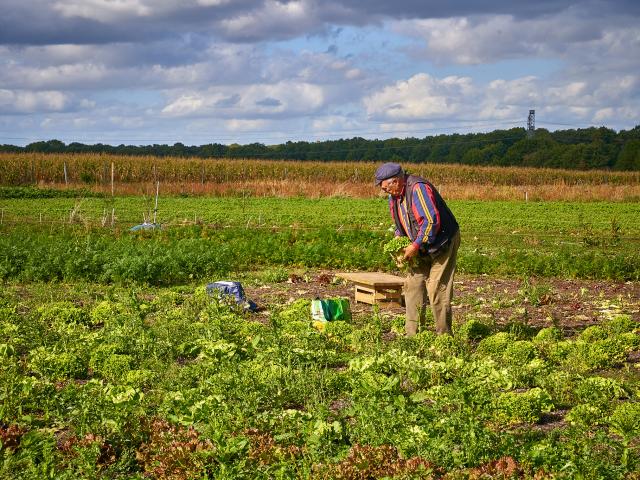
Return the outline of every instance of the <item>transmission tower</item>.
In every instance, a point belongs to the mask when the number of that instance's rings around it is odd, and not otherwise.
[[[529,113],[527,123],[527,135],[530,139],[532,137],[535,131],[535,110],[529,110]]]

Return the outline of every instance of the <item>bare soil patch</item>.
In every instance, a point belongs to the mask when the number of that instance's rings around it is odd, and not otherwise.
[[[538,278],[525,279],[484,276],[458,275],[455,282],[454,323],[462,323],[473,317],[500,326],[515,322],[521,322],[536,328],[559,326],[569,335],[590,325],[597,324],[615,314],[629,314],[635,321],[640,321],[640,282],[616,282],[597,280]],[[337,278],[336,271],[324,270],[304,273],[291,271],[288,281],[257,286],[245,285],[245,294],[262,308],[264,314],[274,305],[285,305],[301,298],[312,299],[317,298],[346,297],[350,299],[352,312],[355,317],[371,315],[373,308],[370,304],[355,303],[353,284]],[[404,315],[404,307],[381,305],[381,311],[394,315]]]

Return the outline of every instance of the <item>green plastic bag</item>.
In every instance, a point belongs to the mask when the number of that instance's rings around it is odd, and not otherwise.
[[[314,321],[334,321],[338,320],[343,321],[350,321],[351,317],[350,304],[348,298],[333,298],[324,300],[318,299],[312,300],[311,309],[312,317]]]
[[[328,299],[332,322],[333,321],[350,321],[351,317],[350,304],[348,299],[344,298],[336,298],[334,299]]]

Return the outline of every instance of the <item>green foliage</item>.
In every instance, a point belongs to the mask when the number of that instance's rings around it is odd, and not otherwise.
[[[498,332],[481,340],[477,348],[477,352],[483,355],[487,355],[500,358],[510,345],[511,345],[518,340],[514,334],[506,332]]]
[[[565,361],[574,350],[575,346],[574,342],[569,340],[562,341],[558,341],[557,343],[551,343],[545,348],[545,352],[546,358],[555,363],[561,363]]]
[[[595,375],[589,373],[595,365],[605,365],[597,354],[593,362],[585,345],[606,351],[614,345],[626,352],[635,347],[625,326],[605,327],[608,337],[588,344],[579,337],[562,339],[559,331],[546,328],[529,341],[505,331],[484,337],[477,344],[468,339],[487,332],[483,324],[469,321],[452,336],[438,336],[429,328],[410,338],[387,334],[393,323],[404,319],[378,312],[346,322],[327,322],[322,333],[311,327],[309,302],[303,299],[286,306],[270,305],[271,316],[249,316],[209,297],[203,287],[141,288],[80,284],[51,289],[56,285],[9,286],[0,296],[0,478],[315,478],[372,476],[469,478],[479,472],[498,475],[496,459],[511,458],[514,475],[533,477],[539,470],[560,478],[624,478],[637,470],[637,381],[633,367]],[[550,422],[535,428],[525,425],[559,417],[566,411],[566,424]]]
[[[285,322],[290,322],[295,321],[306,322],[307,326],[311,319],[311,301],[307,299],[298,299],[288,305],[279,312],[278,315],[281,320]]]
[[[415,264],[416,260],[415,258],[410,259],[406,262],[403,258],[403,253],[405,248],[412,243],[408,237],[404,236],[396,236],[386,243],[383,248],[385,255],[391,258],[394,263],[404,271],[407,271],[411,265]]]
[[[121,354],[116,354],[114,353],[105,358],[103,362],[100,364],[96,370],[105,380],[112,382],[117,382],[121,381],[128,375],[132,368],[133,364],[133,358],[131,355]]]
[[[180,285],[196,280],[227,276],[230,272],[261,271],[271,280],[283,281],[291,268],[309,267],[383,271],[397,269],[390,255],[381,255],[380,248],[388,234],[380,227],[388,222],[388,213],[378,199],[253,199],[246,209],[235,198],[215,200],[169,198],[164,201],[165,217],[169,225],[158,231],[141,232],[135,235],[122,230],[122,222],[112,229],[101,228],[105,205],[103,200],[85,199],[82,213],[88,225],[55,225],[61,219],[54,212],[67,212],[75,207],[72,200],[54,199],[33,201],[22,199],[6,201],[5,217],[11,215],[11,223],[0,239],[0,277],[21,281],[86,281],[123,284]],[[469,273],[548,277],[593,278],[624,280],[640,280],[640,255],[631,242],[623,242],[624,237],[638,235],[637,210],[634,203],[547,203],[485,202],[482,206],[483,215],[478,216],[476,202],[450,202],[451,207],[470,238],[481,233],[476,240],[462,244],[458,258],[458,272]],[[587,246],[576,248],[563,242],[589,224],[596,238],[612,238],[611,226],[615,218],[617,246],[605,249]],[[553,301],[553,295],[543,283],[523,285],[520,298],[536,305]],[[140,198],[118,199],[118,217],[137,219],[145,204]],[[184,226],[184,211],[199,211],[209,226]],[[540,231],[539,218],[545,218],[545,230],[555,232],[556,238],[536,240],[544,244],[544,249],[529,241]],[[246,235],[255,228],[247,219],[261,218],[274,228],[260,231],[260,235]],[[54,222],[54,227],[38,224],[41,211],[47,222]],[[553,217],[544,214],[549,208],[555,212]],[[607,219],[586,223],[585,219]],[[288,228],[294,223],[301,228]],[[221,223],[229,228],[217,228]]]
[[[395,257],[398,254],[411,244],[411,240],[405,236],[395,236],[384,245],[383,250],[384,254],[389,254]]]
[[[455,333],[465,339],[470,340],[480,340],[490,335],[492,330],[490,326],[486,324],[479,320],[474,319],[470,319],[461,326]]]
[[[40,188],[29,186],[0,186],[0,199],[33,199],[56,198],[72,198],[95,197],[104,197],[104,194],[93,192],[87,189],[66,189],[62,190],[58,189]]]
[[[602,327],[610,334],[620,334],[632,332],[636,329],[640,328],[640,324],[631,318],[631,316],[627,314],[619,314],[608,320],[602,323]]]
[[[580,339],[573,344],[564,361],[567,366],[579,372],[585,372],[617,366],[626,360],[627,356],[627,348],[618,338],[607,338],[605,339],[589,342]]]
[[[576,396],[578,400],[584,403],[590,403],[605,406],[609,403],[626,395],[621,381],[615,379],[595,376],[583,379],[578,385],[576,392]]]
[[[608,420],[610,427],[613,431],[627,440],[640,436],[640,403],[636,402],[625,402],[618,405],[614,410]]]
[[[37,312],[44,323],[48,325],[61,324],[77,324],[88,323],[87,315],[85,311],[76,307],[71,302],[57,302],[39,308]]]
[[[0,358],[7,358],[15,355],[16,351],[13,345],[5,343],[0,343]]]
[[[118,318],[124,316],[124,310],[122,305],[120,304],[108,301],[101,301],[92,308],[89,314],[90,320],[93,325],[116,323],[118,322]]]
[[[350,322],[342,321],[332,321],[325,324],[324,332],[327,336],[340,339],[344,341],[347,340],[353,331],[353,327]]]
[[[519,340],[508,344],[502,354],[502,357],[505,362],[511,363],[517,365],[522,365],[534,359],[536,355],[536,349],[533,342],[525,340]]]
[[[534,306],[539,306],[550,302],[552,291],[550,286],[542,284],[532,284],[527,276],[525,277],[519,290],[518,293],[524,301]]]
[[[439,358],[446,357],[455,356],[461,353],[461,346],[457,339],[450,335],[437,335],[431,345],[431,350],[435,356]]]
[[[631,352],[640,349],[640,335],[634,331],[635,332],[628,332],[617,335],[616,339],[623,349],[627,352]]]
[[[260,281],[267,284],[285,282],[289,277],[289,272],[287,269],[279,267],[281,268],[274,268],[268,269],[262,272],[258,277]]]
[[[40,347],[29,352],[28,361],[28,368],[33,372],[41,376],[55,380],[82,378],[86,377],[87,369],[86,362],[75,353],[67,352],[53,352],[44,347]]]
[[[524,392],[506,392],[498,396],[496,400],[496,416],[500,419],[505,420],[510,423],[535,423],[540,419],[540,415],[544,412],[550,412],[553,408],[553,404],[549,395],[543,390],[539,388],[533,388]]]
[[[579,338],[583,341],[588,343],[606,339],[608,336],[606,331],[602,326],[590,326],[584,329],[580,334]]]
[[[556,327],[545,327],[540,330],[533,339],[533,342],[538,345],[543,344],[547,344],[556,342],[561,340],[563,337],[562,331]]]
[[[582,129],[561,130],[550,132],[544,129],[537,129],[532,139],[522,127],[482,133],[440,135],[418,138],[369,140],[359,137],[318,142],[299,141],[273,145],[265,145],[261,143],[223,145],[218,143],[188,146],[178,142],[173,145],[125,145],[113,146],[106,144],[87,145],[76,142],[68,144],[56,139],[34,142],[24,146],[3,145],[0,150],[15,153],[21,152],[103,154],[166,157],[191,157],[258,158],[332,161],[362,161],[366,160],[408,162],[460,163],[472,165],[522,165],[570,169],[615,168],[621,170],[640,170],[640,141],[635,138],[634,129],[619,132],[603,127],[591,127]],[[101,173],[103,162],[96,162],[95,172],[83,170],[82,180],[93,182]]]
[[[589,428],[601,424],[605,416],[605,415],[601,407],[588,403],[586,404],[578,404],[569,411],[565,417],[565,420],[570,424],[579,426],[585,428]]]

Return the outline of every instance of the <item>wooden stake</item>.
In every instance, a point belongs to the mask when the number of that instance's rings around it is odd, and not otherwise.
[[[153,217],[153,223],[155,226],[156,222],[156,217],[158,208],[158,204],[159,186],[159,181],[157,181],[156,184],[156,188],[155,205]]]

